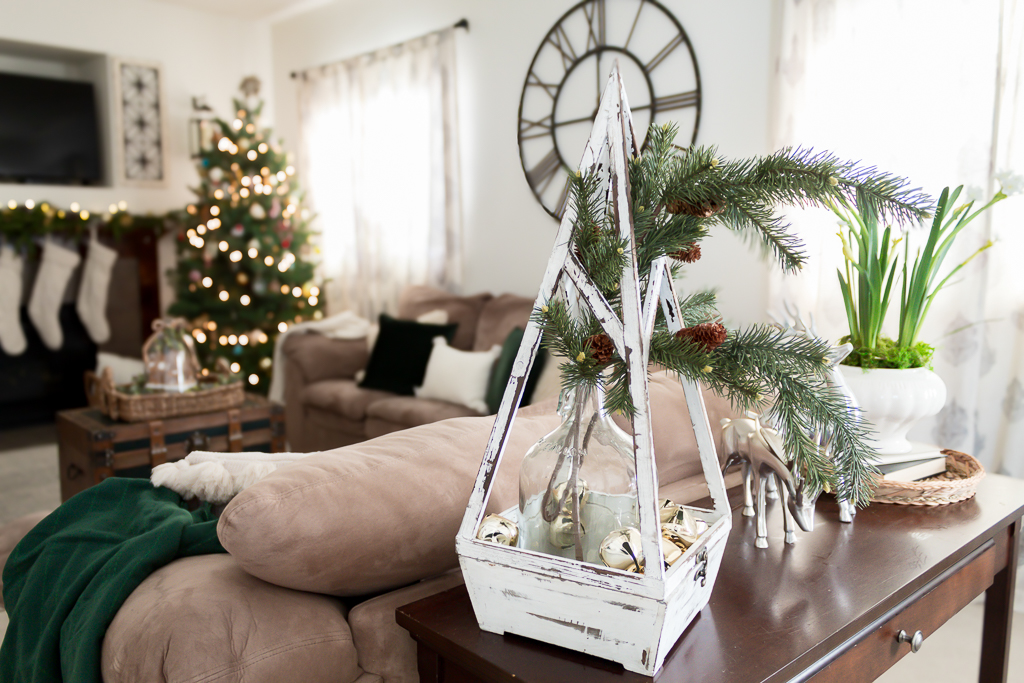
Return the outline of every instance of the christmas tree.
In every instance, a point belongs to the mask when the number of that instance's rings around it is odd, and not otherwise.
[[[258,124],[263,102],[255,100],[259,81],[250,77],[241,84],[245,100],[234,99],[236,115],[232,121],[214,120],[214,148],[204,151],[198,161],[199,186],[195,188],[196,201],[187,207],[182,229],[177,238],[178,265],[169,274],[177,292],[169,313],[190,319],[205,375],[220,356],[227,360],[233,373],[241,374],[252,390],[267,393],[276,337],[294,323],[323,317],[319,307],[319,288],[313,283],[314,265],[307,260],[311,252],[308,210],[303,209],[294,169],[279,145],[271,142],[270,131]]]

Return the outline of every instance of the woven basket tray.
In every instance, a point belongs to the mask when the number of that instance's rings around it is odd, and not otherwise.
[[[967,454],[947,449],[942,451],[946,458],[946,472],[923,480],[911,482],[895,482],[887,481],[877,484],[873,495],[872,502],[912,505],[937,506],[967,500],[975,495],[978,483],[985,475],[985,470],[975,458]]]
[[[104,368],[103,374],[91,381],[87,376],[86,383],[90,406],[98,408],[111,419],[132,422],[148,421],[195,414],[229,410],[242,404],[245,399],[243,383],[239,382],[181,393],[130,394],[120,391],[114,382],[111,368]]]

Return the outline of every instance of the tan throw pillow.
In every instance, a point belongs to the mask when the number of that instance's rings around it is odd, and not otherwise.
[[[423,385],[414,389],[415,397],[435,399],[466,406],[480,413],[488,413],[486,394],[492,369],[501,351],[501,346],[494,346],[488,351],[478,352],[462,351],[450,347],[444,337],[434,337],[432,351],[428,362]]]
[[[245,571],[269,582],[294,589],[343,596],[361,595],[388,590],[456,568],[455,538],[477,475],[494,417],[462,417],[390,433],[372,440],[316,454],[284,467],[239,494],[227,506],[217,525],[220,541]],[[536,416],[519,415],[514,424],[488,505],[491,512],[517,505],[519,464],[529,447],[561,422],[553,411]]]

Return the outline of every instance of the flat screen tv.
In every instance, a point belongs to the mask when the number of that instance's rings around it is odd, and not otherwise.
[[[89,83],[0,73],[0,182],[71,184],[99,184],[102,174],[100,160],[97,118],[93,85]]]

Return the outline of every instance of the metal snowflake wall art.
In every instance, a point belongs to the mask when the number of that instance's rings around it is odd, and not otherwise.
[[[164,179],[163,164],[160,73],[158,67],[149,65],[122,63],[119,68],[124,176],[128,180],[159,181]]]

